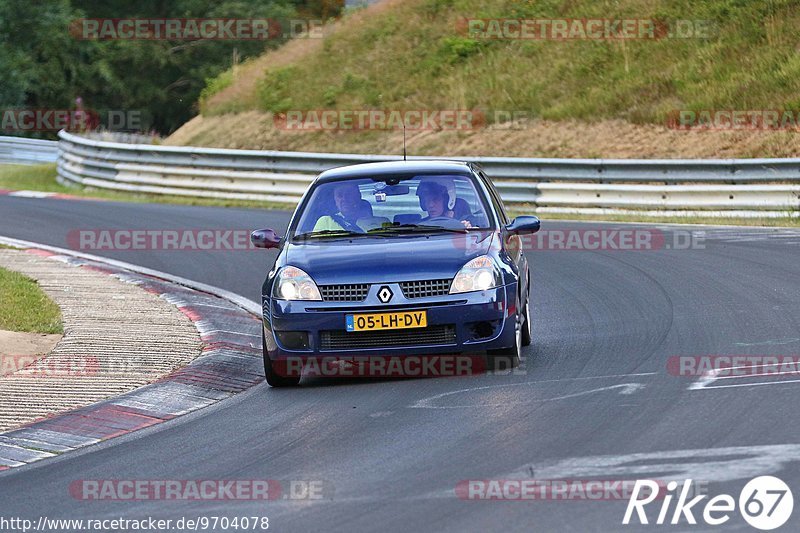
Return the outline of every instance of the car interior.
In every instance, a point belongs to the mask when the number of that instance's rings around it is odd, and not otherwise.
[[[422,209],[421,199],[418,195],[419,186],[426,181],[426,177],[411,179],[408,185],[392,186],[366,179],[359,181],[359,188],[362,198],[360,212],[355,224],[365,232],[388,225],[411,225],[420,223],[428,214]],[[475,200],[475,193],[471,184],[465,182],[454,178],[437,176],[429,179],[435,182],[448,184],[448,193],[455,198],[448,207],[453,213],[453,220],[469,220],[474,227],[485,227],[487,221],[480,209],[474,214],[467,198],[457,196],[460,193]],[[322,217],[335,215],[338,210],[333,196],[334,183],[321,185],[311,198],[308,207],[308,214],[304,216],[298,228],[298,233],[309,232]]]

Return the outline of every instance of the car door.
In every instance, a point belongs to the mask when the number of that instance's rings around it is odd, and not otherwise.
[[[499,193],[490,178],[486,175],[484,171],[479,169],[478,174],[489,192],[491,202],[500,220],[502,226],[500,232],[504,249],[512,260],[515,265],[521,281],[520,285],[526,292],[528,287],[528,267],[527,260],[522,250],[522,239],[517,235],[510,235],[505,231],[505,227],[510,221]]]

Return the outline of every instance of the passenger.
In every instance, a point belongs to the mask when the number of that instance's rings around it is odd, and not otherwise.
[[[334,191],[334,200],[338,210],[336,214],[322,216],[317,221],[312,231],[341,230],[359,232],[365,231],[357,225],[357,220],[363,216],[363,202],[360,191],[356,183],[345,183],[335,186]]]

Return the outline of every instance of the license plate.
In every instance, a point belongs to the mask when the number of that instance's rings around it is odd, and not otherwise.
[[[413,312],[400,312],[386,313],[364,314],[350,314],[346,315],[346,331],[351,332],[381,330],[419,328],[427,326],[427,316],[426,311],[415,311]]]

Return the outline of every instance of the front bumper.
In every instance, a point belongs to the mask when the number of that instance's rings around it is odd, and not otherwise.
[[[422,298],[406,299],[397,284],[387,283],[371,287],[367,297],[363,302],[288,301],[271,298],[263,299],[263,311],[265,344],[270,358],[276,360],[287,357],[397,356],[410,355],[477,353],[514,346],[516,284],[512,284],[485,291]],[[410,311],[427,311],[427,328],[391,330],[375,335],[366,343],[366,337],[358,338],[373,333],[346,332],[346,314]],[[396,296],[389,304],[381,304],[377,294],[382,286],[388,286]]]

